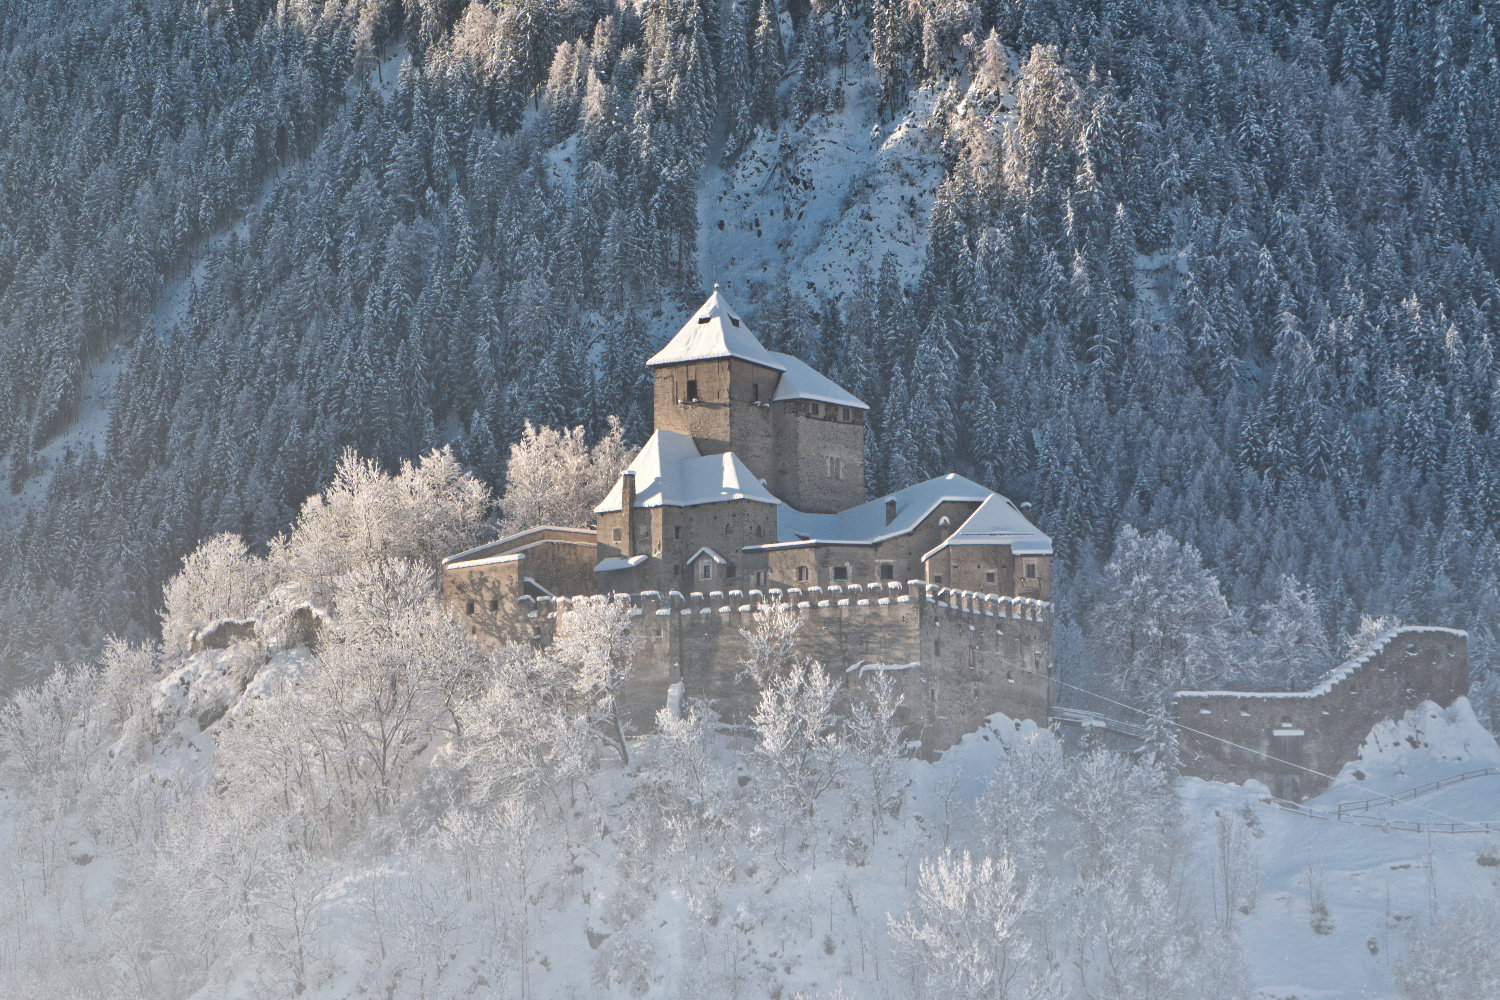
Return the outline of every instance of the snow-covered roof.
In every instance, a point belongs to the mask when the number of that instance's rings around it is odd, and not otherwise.
[[[691,436],[667,430],[656,430],[625,471],[635,473],[635,507],[688,506],[745,499],[772,504],[780,503],[732,452],[704,456],[700,454]],[[622,510],[622,485],[619,479],[609,493],[595,509],[596,514]]]
[[[866,410],[866,404],[799,359],[787,354],[767,350],[730,306],[716,284],[712,295],[666,346],[647,362],[648,367],[725,358],[738,358],[783,373],[772,396],[773,401],[807,399]]]
[[[714,562],[720,565],[727,565],[727,560],[710,547],[704,545],[686,562],[689,565],[696,563],[700,556],[706,555]]]
[[[748,361],[778,371],[786,370],[784,364],[761,344],[731,307],[716,284],[713,293],[664,348],[646,362],[648,367],[732,357]]]
[[[773,401],[796,399],[807,399],[859,409],[868,409],[865,403],[799,359],[779,352],[767,352],[783,367],[784,372],[772,397]]]
[[[1050,555],[1052,551],[1051,539],[1034,526],[1010,500],[997,494],[992,494],[960,527],[941,543],[922,557],[924,562],[946,547],[960,545],[1009,545],[1014,555]]]
[[[950,501],[983,503],[994,496],[1009,506],[1008,500],[958,474],[948,474],[903,489],[836,514],[811,514],[797,511],[783,504],[778,509],[776,545],[794,545],[815,542],[826,544],[871,544],[910,533],[942,503]],[[1026,545],[1026,554],[1051,554],[1051,539],[1033,527],[1028,539],[996,543]],[[892,500],[896,501],[895,517],[887,524],[885,505]],[[754,546],[749,548],[765,549],[773,546]]]
[[[600,561],[594,568],[594,572],[599,573],[633,568],[644,562],[650,557],[642,554],[630,557],[608,557]]]

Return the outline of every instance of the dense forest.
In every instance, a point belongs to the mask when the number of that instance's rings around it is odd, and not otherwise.
[[[827,297],[794,268],[765,275],[739,302],[767,345],[802,355],[871,403],[868,472],[871,494],[954,469],[1021,501],[1057,540],[1065,658],[1083,671],[1108,660],[1122,565],[1156,566],[1187,587],[1222,589],[1221,643],[1185,675],[1295,683],[1328,664],[1365,615],[1468,628],[1481,695],[1500,665],[1500,359],[1500,53],[1495,2],[1367,0],[1145,4],[1048,0],[651,0],[638,4],[478,0],[113,0],[75,4],[0,1],[0,429],[11,518],[0,547],[0,651],[11,681],[99,651],[108,635],[157,636],[163,583],[203,538],[229,531],[263,548],[332,475],[347,446],[391,469],[448,442],[480,478],[503,491],[507,450],[527,423],[607,434],[612,413],[635,441],[649,425],[642,359],[704,293],[702,177],[752,154],[791,164],[825,123],[867,106],[870,130],[916,120],[942,169],[919,214],[922,253],[913,267],[878,252],[860,263],[858,287]],[[103,448],[54,449],[85,412],[90,380],[113,352],[120,357]],[[863,212],[853,178],[846,211]]]

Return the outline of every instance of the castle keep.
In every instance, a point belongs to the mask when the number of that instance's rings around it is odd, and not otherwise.
[[[627,593],[640,612],[635,625],[640,644],[625,705],[638,730],[645,728],[679,681],[688,696],[712,699],[727,719],[748,716],[758,695],[739,675],[751,613],[762,602],[787,603],[802,613],[798,650],[856,685],[877,669],[899,680],[909,734],[928,752],[944,749],[994,711],[1046,724],[1051,700],[1050,541],[1006,498],[952,473],[867,502],[863,462],[866,404],[806,364],[763,346],[715,287],[714,293],[668,344],[647,362],[654,378],[655,430],[597,509],[594,528],[538,527],[445,559],[442,593],[480,642],[547,642],[573,596]]]

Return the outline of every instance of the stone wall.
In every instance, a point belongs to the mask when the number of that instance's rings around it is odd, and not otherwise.
[[[635,731],[649,731],[672,683],[683,681],[686,696],[710,700],[727,723],[742,724],[752,716],[760,696],[752,683],[739,677],[749,644],[742,631],[753,630],[753,612],[762,600],[784,601],[798,608],[803,617],[797,651],[846,681],[845,704],[876,671],[890,671],[906,699],[901,713],[910,739],[921,741],[923,753],[930,756],[945,749],[995,711],[1046,724],[1050,702],[1052,608],[1043,602],[947,590],[914,582],[784,590],[632,594],[639,646],[622,704]],[[559,614],[566,614],[571,599],[522,598],[495,616],[518,623],[493,630],[533,635],[537,645],[550,644]]]
[[[1433,627],[1405,627],[1388,632],[1361,656],[1329,673],[1315,688],[1301,692],[1178,691],[1173,710],[1181,727],[1180,744],[1184,772],[1207,779],[1239,783],[1252,778],[1263,782],[1279,797],[1297,800],[1322,792],[1343,764],[1356,758],[1359,748],[1375,723],[1394,718],[1427,699],[1445,706],[1469,691],[1465,632]]]
[[[840,407],[805,399],[793,399],[771,404],[774,417],[775,457],[773,473],[767,484],[771,492],[795,509],[811,513],[837,513],[865,502],[864,449],[864,411],[857,408]],[[829,457],[838,459],[838,476],[829,476]]]

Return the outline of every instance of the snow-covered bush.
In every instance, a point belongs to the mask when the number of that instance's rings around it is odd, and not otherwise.
[[[1395,982],[1408,1000],[1445,1000],[1456,997],[1500,997],[1500,950],[1495,947],[1500,938],[1500,901],[1492,897],[1461,900],[1426,927],[1414,931],[1409,941],[1407,954],[1395,969]]]

